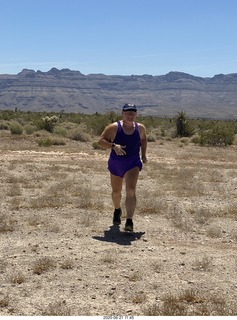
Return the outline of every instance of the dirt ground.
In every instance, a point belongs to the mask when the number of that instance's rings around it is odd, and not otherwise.
[[[91,315],[126,316],[161,315],[237,315],[235,303],[237,299],[237,178],[236,145],[225,148],[205,148],[196,146],[188,141],[162,140],[148,143],[148,162],[140,173],[137,189],[137,208],[134,220],[135,231],[132,235],[124,233],[125,211],[123,204],[123,220],[121,226],[112,226],[112,208],[109,175],[107,169],[108,151],[94,150],[90,143],[69,142],[64,146],[41,148],[30,138],[16,138],[5,136],[0,138],[0,182],[1,186],[0,229],[0,316],[70,315],[74,316]]]

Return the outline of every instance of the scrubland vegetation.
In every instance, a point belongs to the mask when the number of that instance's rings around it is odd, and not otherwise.
[[[48,113],[0,111],[0,130],[9,130],[14,135],[32,135],[36,137],[36,141],[40,146],[63,145],[66,143],[66,138],[78,141],[87,142],[100,135],[106,125],[119,119],[121,116],[113,112],[102,114],[86,115],[84,114]],[[237,120],[232,121],[199,119],[189,119],[185,112],[181,111],[173,118],[161,118],[153,116],[138,116],[137,120],[143,123],[147,127],[149,141],[155,141],[160,137],[171,139],[178,137],[192,137],[191,142],[201,145],[222,146],[232,145],[237,131]],[[96,144],[92,144],[96,148]]]
[[[237,182],[236,178],[237,122],[201,119],[189,119],[187,114],[181,111],[173,118],[144,117],[139,115],[138,120],[146,125],[148,136],[148,163],[141,172],[137,192],[137,209],[134,219],[135,233],[129,236],[111,226],[113,209],[107,163],[109,150],[102,150],[98,147],[97,140],[105,125],[121,117],[114,113],[89,115],[0,111],[0,152],[1,156],[0,173],[1,198],[0,215],[0,315],[29,316],[37,315],[52,316],[100,315],[189,316],[222,316],[237,315],[236,302],[237,298],[236,287],[237,267],[236,249],[237,239]]]

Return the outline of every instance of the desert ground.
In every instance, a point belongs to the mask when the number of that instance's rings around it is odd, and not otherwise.
[[[148,162],[141,171],[137,187],[137,207],[134,219],[134,234],[123,233],[126,212],[122,203],[123,219],[121,226],[112,226],[112,206],[109,174],[107,168],[108,150],[95,150],[90,143],[69,141],[63,146],[39,147],[31,137],[18,137],[0,133],[0,181],[1,185],[0,234],[0,316],[94,316],[98,315],[117,316],[200,315],[237,315],[237,180],[236,143],[225,148],[211,147],[201,147],[193,144],[187,139],[159,140],[148,143]]]

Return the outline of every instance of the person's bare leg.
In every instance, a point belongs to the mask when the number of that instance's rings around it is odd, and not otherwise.
[[[110,174],[111,179],[112,195],[111,193],[113,203],[115,208],[116,209],[120,208],[121,204],[121,200],[122,196],[121,195],[123,180],[123,178],[116,176],[112,174]]]
[[[136,206],[136,187],[139,174],[139,170],[140,171],[138,167],[135,167],[127,172],[125,175],[126,189],[126,194],[125,205],[128,219],[132,219],[133,218]]]

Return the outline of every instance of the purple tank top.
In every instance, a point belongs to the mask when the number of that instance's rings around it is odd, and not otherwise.
[[[122,156],[123,157],[116,155],[116,154],[114,150],[111,151],[111,154],[112,158],[117,158],[119,159],[124,158],[128,158],[132,157],[133,158],[140,157],[139,155],[141,142],[140,141],[140,136],[137,122],[135,122],[135,128],[134,132],[130,135],[125,134],[121,125],[120,121],[118,121],[118,129],[115,138],[113,142],[116,144],[119,144],[127,147],[123,149],[126,151],[126,155]]]

